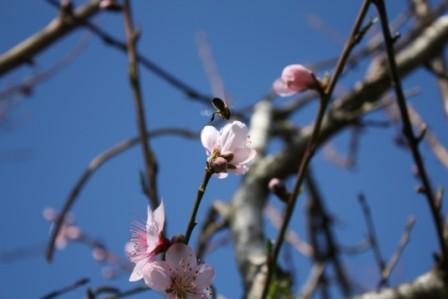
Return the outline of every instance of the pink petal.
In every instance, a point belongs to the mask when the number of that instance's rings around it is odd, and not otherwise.
[[[202,290],[206,288],[211,287],[210,286],[215,275],[214,269],[211,266],[207,264],[200,264],[198,268],[198,273],[195,282],[198,289]]]
[[[147,261],[145,260],[139,260],[141,261],[137,262],[129,278],[129,281],[132,282],[137,281],[143,278],[142,270],[147,263]]]
[[[233,151],[233,156],[234,154],[233,160],[230,162],[233,164],[245,164],[249,162],[254,159],[256,155],[256,151],[254,149],[247,147],[243,148],[238,148]]]
[[[202,295],[204,294],[187,294],[186,298],[184,299],[202,299],[207,298]]]
[[[157,291],[162,292],[166,290],[171,286],[172,280],[170,276],[170,269],[167,263],[162,261],[157,261],[150,263],[146,264],[143,270],[143,277],[147,285],[151,288]]]
[[[201,140],[202,144],[206,149],[209,155],[213,150],[217,146],[219,137],[219,132],[212,126],[206,126],[202,129],[201,134]]]
[[[247,139],[249,130],[245,124],[239,121],[233,121],[232,123],[225,126],[222,131],[221,138],[221,143],[222,149],[221,147],[222,152],[229,151],[233,152],[233,148],[234,149],[241,147],[245,147],[247,144]]]
[[[154,220],[157,225],[159,229],[158,233],[160,234],[163,230],[165,219],[164,207],[163,200],[155,211],[154,210],[153,216]]]
[[[303,91],[309,88],[313,83],[314,85],[315,78],[312,71],[302,65],[298,64],[293,64],[287,66],[283,69],[281,78],[287,85],[288,89],[292,91],[299,92]]]
[[[292,95],[296,93],[296,91],[290,90],[287,85],[283,80],[279,78],[280,79],[275,80],[273,84],[273,88],[274,92],[280,96],[284,97]]]
[[[172,269],[176,272],[185,273],[191,271],[188,269],[192,269],[196,268],[197,262],[196,256],[193,250],[188,246],[184,244],[180,243],[175,243],[169,247],[166,253],[166,261]]]

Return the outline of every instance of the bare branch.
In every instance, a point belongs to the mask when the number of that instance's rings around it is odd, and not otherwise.
[[[442,217],[436,203],[435,198],[429,177],[422,157],[418,147],[419,143],[417,138],[415,137],[406,103],[406,100],[402,89],[399,71],[397,65],[398,58],[395,57],[394,43],[389,30],[387,13],[385,4],[383,0],[372,0],[376,6],[380,17],[390,71],[391,79],[392,79],[403,124],[403,134],[407,140],[423,186],[423,192],[426,196],[435,226],[440,248],[440,252],[442,260],[440,265],[444,268],[448,268],[448,246],[443,237],[443,230]]]
[[[62,37],[81,26],[83,21],[88,19],[94,15],[99,11],[99,4],[100,0],[90,0],[88,3],[80,7],[73,13],[73,17],[67,18],[62,18],[59,16],[54,19],[43,29],[22,42],[0,56],[0,76],[25,63],[32,63],[35,56],[56,42]]]
[[[386,266],[383,268],[381,276],[381,280],[379,284],[379,288],[385,285],[398,261],[402,254],[407,244],[408,244],[411,231],[415,223],[415,218],[411,215],[408,219],[405,229],[405,230],[400,240],[397,250],[388,262]]]

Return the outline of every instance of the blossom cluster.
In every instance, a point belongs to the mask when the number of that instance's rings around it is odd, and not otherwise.
[[[196,255],[192,248],[187,245],[182,237],[167,239],[164,232],[165,214],[163,202],[157,207],[153,212],[148,206],[148,216],[146,224],[138,224],[134,227],[131,239],[126,245],[126,251],[129,258],[135,265],[129,279],[131,281],[143,280],[152,289],[166,294],[167,298],[174,299],[206,299],[215,274],[213,269],[210,265],[198,262]],[[257,153],[250,145],[249,130],[245,124],[240,121],[232,121],[219,130],[210,125],[205,126],[201,132],[201,142],[206,151],[208,157],[206,170],[209,174],[213,173],[219,178],[226,178],[229,172],[239,175],[244,174],[249,170],[249,163],[253,161]],[[309,89],[315,88],[319,82],[311,71],[300,65],[291,65],[284,68],[281,78],[274,81],[273,90],[282,96],[288,96]]]
[[[148,286],[157,291],[166,293],[167,297],[173,299],[178,298],[199,299],[206,298],[210,286],[214,275],[214,271],[212,267],[206,264],[198,263],[195,253],[192,249],[180,240],[168,240],[164,235],[164,229],[165,215],[163,202],[153,211],[148,207],[148,216],[146,225],[136,225],[131,239],[126,245],[126,251],[129,258],[135,265],[129,279],[131,281],[137,281],[143,279]],[[164,259],[160,257],[163,253]]]

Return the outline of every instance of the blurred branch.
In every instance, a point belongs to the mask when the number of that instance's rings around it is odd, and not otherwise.
[[[372,217],[371,212],[364,194],[359,194],[358,199],[361,206],[365,221],[366,221],[368,234],[369,244],[370,242],[374,255],[375,259],[379,269],[379,273],[384,273],[386,265],[380,251],[375,228]],[[381,286],[387,285],[388,281],[388,276],[382,276],[381,282]]]
[[[227,98],[223,81],[219,73],[209,45],[207,39],[206,33],[202,31],[197,33],[196,36],[198,52],[200,58],[207,77],[212,90],[212,95],[226,100]]]
[[[307,257],[313,256],[313,248],[304,240],[292,229],[288,229],[286,236],[286,241],[298,252]],[[271,204],[267,204],[265,208],[265,213],[266,217],[270,220],[272,224],[276,229],[280,229],[281,222],[283,215],[277,210],[275,206]]]
[[[228,220],[231,215],[230,207],[225,203],[219,201],[215,201],[208,211],[204,221],[203,222],[197,243],[196,250],[196,254],[199,261],[204,257],[208,250],[210,246],[211,240],[214,235],[220,231],[228,227]],[[221,217],[221,221],[218,221],[218,217]]]
[[[344,168],[349,170],[354,168],[355,166],[359,150],[359,146],[362,129],[362,126],[366,126],[366,122],[361,125],[354,125],[350,130],[350,136],[348,153],[344,156],[338,153],[333,144],[329,142],[323,146],[323,150],[325,158],[337,166]]]
[[[340,257],[340,250],[335,238],[332,227],[332,220],[324,205],[323,199],[321,195],[311,169],[309,169],[305,178],[305,184],[309,197],[309,216],[310,228],[311,230],[309,235],[313,245],[314,257],[315,263],[321,263],[319,262],[330,263],[330,261],[333,265],[337,281],[342,294],[346,296],[352,292],[352,287],[349,279],[346,274],[345,268]],[[324,244],[319,244],[319,234],[323,235]]]
[[[32,64],[35,56],[56,42],[61,38],[83,24],[81,23],[96,14],[99,10],[99,4],[100,0],[92,0],[80,7],[75,11],[73,12],[72,17],[61,17],[59,16],[54,19],[42,30],[36,33],[0,56],[0,77],[17,67],[23,64]]]
[[[86,278],[81,278],[75,282],[58,290],[53,291],[42,297],[42,299],[52,299],[76,289],[90,282],[90,279]]]
[[[151,208],[154,210],[159,206],[159,201],[157,185],[157,180],[158,164],[154,152],[150,146],[149,138],[146,134],[147,128],[144,103],[140,81],[140,75],[138,65],[136,50],[139,34],[134,28],[130,0],[125,0],[122,9],[124,20],[124,24],[127,41],[127,47],[129,63],[128,70],[129,79],[133,95],[137,126],[141,142],[140,141],[144,161],[145,163],[145,174],[148,180],[147,185],[143,184],[148,197]]]
[[[381,279],[378,285],[379,287],[380,288],[386,285],[387,282],[392,272],[403,252],[407,244],[408,244],[411,231],[415,223],[415,219],[413,216],[409,216],[407,222],[404,233],[403,234],[400,240],[399,245],[396,251],[387,264],[382,270],[381,275]]]
[[[394,288],[386,288],[379,291],[371,292],[350,298],[353,299],[430,299],[443,299],[448,298],[448,289],[445,282],[446,278],[445,273],[436,269],[432,270],[418,277],[413,281],[408,283],[404,283]]]
[[[65,66],[72,62],[81,52],[86,46],[90,39],[89,37],[85,37],[80,40],[80,42],[61,59],[48,68],[34,75],[24,79],[21,83],[7,88],[0,92],[0,101],[8,99],[15,95],[23,95],[28,96],[32,94],[33,90],[37,84],[44,81],[48,79],[63,68]]]
[[[300,295],[297,299],[311,299],[313,294],[317,287],[321,278],[324,273],[325,268],[325,264],[324,263],[320,263],[318,262],[313,265],[309,274],[308,278],[306,282],[302,288]]]
[[[136,57],[138,62],[145,68],[175,88],[182,92],[189,98],[210,106],[211,96],[203,94],[164,69],[137,50]],[[77,19],[78,22],[88,30],[101,39],[104,44],[122,52],[127,54],[127,43],[113,36],[105,31],[94,23],[89,21],[88,19]],[[51,5],[59,9],[61,4],[56,0],[47,0]],[[76,15],[72,17],[76,19]]]
[[[266,156],[259,156],[233,197],[234,216],[230,219],[238,264],[240,268],[247,298],[258,298],[256,282],[263,283],[259,276],[264,276],[260,262],[261,256],[265,255],[265,236],[260,228],[264,226],[260,216],[268,194],[267,185],[272,177],[284,178],[295,172],[299,161],[311,136],[312,124],[301,130],[291,143],[278,153]],[[318,142],[322,144],[367,113],[380,107],[382,97],[391,86],[389,74],[384,68],[382,59],[378,59],[372,63],[365,77],[354,85],[353,91],[337,100],[324,120]],[[419,28],[420,34],[404,39],[406,42],[397,54],[398,71],[403,78],[432,58],[448,42],[448,16],[442,16],[432,22],[426,23]]]
[[[337,64],[333,75],[327,85],[318,90],[320,97],[320,103],[313,128],[302,158],[298,164],[297,174],[293,189],[286,208],[286,213],[273,248],[272,253],[268,253],[268,270],[265,282],[263,287],[262,298],[267,298],[270,282],[275,271],[277,260],[286,232],[288,226],[293,214],[296,203],[297,203],[302,184],[306,176],[308,166],[317,148],[320,131],[322,126],[326,110],[332,98],[334,89],[339,78],[343,71],[350,54],[353,49],[360,41],[368,29],[373,24],[371,22],[363,28],[363,23],[370,4],[370,0],[365,0],[362,4],[351,31]],[[349,292],[349,289],[344,287],[344,293],[346,296]]]
[[[100,298],[102,299],[116,299],[128,297],[144,292],[151,290],[151,289],[146,286],[141,286],[130,289],[126,291],[122,291],[114,287],[104,286],[97,288],[93,290],[89,289],[87,293],[86,299],[96,299],[98,295],[105,294],[111,294],[111,295],[103,297]]]
[[[441,93],[441,97],[444,111],[446,116],[448,117],[448,68],[446,60],[442,52],[440,55],[432,60],[429,65],[432,72],[436,77],[439,87]]]
[[[403,124],[403,133],[408,142],[415,163],[418,170],[418,176],[420,177],[423,188],[423,192],[426,196],[427,202],[429,206],[436,229],[436,233],[439,242],[441,258],[440,265],[443,268],[448,269],[448,247],[443,237],[443,222],[439,207],[436,205],[436,201],[431,184],[423,159],[419,150],[419,141],[414,134],[410,118],[401,84],[400,75],[398,69],[393,46],[394,42],[389,29],[387,12],[385,4],[383,0],[372,0],[376,7],[381,21],[389,68],[391,79],[393,83],[400,112]]]
[[[91,161],[72,189],[68,197],[65,202],[61,212],[57,219],[48,244],[47,251],[47,259],[51,262],[54,252],[55,240],[64,222],[66,216],[75,202],[84,186],[90,178],[105,162],[138,144],[142,141],[140,137],[135,137],[119,143],[96,157]],[[166,135],[177,135],[185,138],[192,139],[197,138],[198,134],[187,130],[176,128],[164,128],[147,132],[146,136],[153,138]]]

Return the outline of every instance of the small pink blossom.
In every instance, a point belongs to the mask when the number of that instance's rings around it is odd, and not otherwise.
[[[299,92],[301,92],[314,87],[318,81],[312,71],[302,65],[298,64],[293,64],[287,66],[283,69],[281,77],[275,81],[273,85],[273,89],[278,95],[283,96],[289,96]]]
[[[163,201],[153,212],[148,206],[148,216],[146,226],[142,224],[137,224],[134,229],[130,240],[126,245],[126,252],[129,258],[135,265],[134,269],[129,279],[131,281],[136,281],[143,278],[142,271],[143,267],[148,263],[154,261],[157,254],[166,250],[170,242],[164,237],[163,233],[165,217]]]
[[[62,250],[67,246],[70,241],[80,239],[82,235],[82,231],[75,223],[74,219],[71,215],[67,215],[64,220],[63,224],[58,233],[55,240],[55,248]],[[51,208],[46,208],[43,212],[43,217],[48,221],[52,223],[56,222],[58,216],[59,216],[57,212]]]
[[[208,159],[209,167],[216,172],[219,178],[225,178],[228,170],[236,174],[245,174],[249,169],[247,164],[253,160],[256,154],[256,151],[250,147],[250,141],[248,135],[249,131],[245,124],[239,121],[234,121],[226,125],[219,131],[212,126],[205,126],[201,133],[201,141],[206,150],[206,152],[209,157]],[[223,163],[222,158],[226,159],[227,163]]]
[[[143,270],[143,274],[145,282],[149,287],[157,291],[166,293],[168,299],[203,299],[207,298],[209,288],[214,277],[214,271],[212,267],[206,264],[198,264],[194,251],[189,247],[182,243],[175,243],[167,250],[165,261],[158,261],[147,264]]]
[[[114,11],[118,11],[121,10],[121,6],[114,0],[101,0],[99,3],[100,10],[101,9]]]

